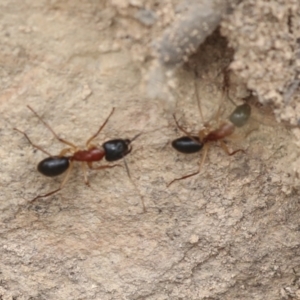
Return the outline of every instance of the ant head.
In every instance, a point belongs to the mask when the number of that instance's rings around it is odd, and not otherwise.
[[[139,135],[134,136],[131,140],[129,139],[116,139],[110,140],[106,142],[102,145],[105,151],[105,159],[108,161],[115,161],[123,158],[128,154],[130,153],[132,149],[131,150],[130,144],[142,134],[142,133],[137,134]]]

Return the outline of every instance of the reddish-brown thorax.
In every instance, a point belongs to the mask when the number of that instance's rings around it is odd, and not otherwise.
[[[220,140],[230,135],[234,132],[235,128],[235,127],[233,124],[229,123],[223,123],[219,128],[210,132],[203,140],[204,143],[210,141],[215,141]]]
[[[99,161],[105,156],[105,152],[104,149],[100,148],[91,148],[93,149],[85,150],[80,150],[74,153],[74,154],[71,158],[71,160],[80,161],[91,162],[95,161]]]

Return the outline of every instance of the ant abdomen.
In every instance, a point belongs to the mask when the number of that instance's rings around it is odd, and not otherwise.
[[[203,148],[204,144],[200,141],[199,137],[195,136],[190,136],[192,137],[186,136],[182,136],[184,137],[181,137],[172,141],[172,147],[181,153],[190,154],[198,152]]]
[[[234,111],[233,111],[229,117],[229,119],[236,127],[240,127],[244,126],[247,122],[251,115],[251,107],[249,104],[245,103],[244,104],[237,106]]]
[[[54,177],[62,174],[68,169],[70,165],[69,158],[65,157],[53,156],[54,157],[50,157],[46,158],[39,163],[37,167],[38,171],[42,174],[49,177]]]
[[[114,139],[106,142],[102,145],[105,151],[105,159],[108,161],[115,161],[124,158],[131,150],[128,145],[132,142],[128,139]]]

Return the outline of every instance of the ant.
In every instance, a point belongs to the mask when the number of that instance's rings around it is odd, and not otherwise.
[[[231,153],[224,141],[226,137],[231,136],[234,132],[236,127],[240,127],[244,126],[247,122],[251,115],[251,106],[246,103],[240,105],[236,105],[236,107],[227,120],[221,123],[217,122],[217,128],[212,129],[209,123],[205,123],[205,128],[199,131],[198,136],[192,135],[180,126],[174,113],[173,115],[177,128],[185,134],[185,136],[176,139],[172,141],[172,147],[179,152],[186,154],[190,154],[199,152],[203,149],[204,152],[199,164],[199,168],[196,172],[177,178],[173,180],[166,185],[169,186],[176,181],[182,180],[199,174],[202,166],[205,161],[209,148],[210,143],[218,141],[221,147],[227,155],[231,156],[239,152],[245,153],[244,149],[239,149],[232,152]],[[202,111],[201,109],[197,85],[195,80],[194,82],[196,94],[197,102],[201,118],[203,119]],[[218,121],[219,118],[221,105],[220,104],[216,115]]]
[[[107,123],[114,112],[115,108],[113,108],[111,112],[95,134],[93,135],[87,140],[85,149],[81,149],[74,144],[66,140],[59,137],[54,131],[38,114],[33,108],[28,105],[27,106],[33,113],[51,132],[57,140],[69,146],[69,147],[62,150],[59,155],[52,155],[41,147],[35,144],[31,141],[26,133],[16,128],[13,129],[24,135],[30,144],[35,148],[45,153],[48,157],[39,162],[37,169],[43,176],[54,177],[60,175],[66,172],[66,174],[59,187],[52,191],[42,195],[39,195],[30,201],[31,203],[37,200],[37,199],[47,197],[60,191],[64,187],[68,180],[73,166],[73,162],[77,161],[82,163],[82,168],[84,175],[85,185],[90,186],[87,176],[86,165],[93,170],[98,170],[110,168],[114,168],[120,164],[109,165],[93,166],[93,163],[101,160],[104,158],[109,162],[113,162],[122,159],[132,151],[131,143],[143,133],[138,134],[131,139],[113,139],[103,143],[101,147],[99,147],[91,143],[100,133]],[[124,161],[128,176],[131,178],[126,161]],[[143,208],[145,212],[145,209],[144,203],[142,199]]]

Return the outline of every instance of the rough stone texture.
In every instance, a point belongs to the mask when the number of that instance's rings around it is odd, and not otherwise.
[[[276,113],[281,120],[288,121],[293,125],[297,125],[299,117],[298,115],[299,111],[296,106],[299,101],[299,93],[296,92],[299,84],[299,70],[300,61],[299,50],[300,24],[299,20],[300,16],[300,3],[296,0],[288,1],[245,1],[222,23],[222,30],[224,34],[229,36],[230,45],[236,50],[233,62],[231,68],[240,76],[246,80],[248,88],[256,91],[262,103],[272,103],[276,108]],[[251,15],[246,13],[251,11]],[[296,102],[292,105],[288,105],[294,102]]]
[[[259,94],[263,85],[246,71],[253,56],[239,45],[248,46],[242,33],[243,21],[259,22],[264,12],[261,7],[267,4],[281,11],[283,20],[290,6],[292,15],[299,16],[298,2],[242,1],[221,29],[234,49],[229,49],[226,40],[216,30],[185,66],[165,70],[154,57],[152,46],[176,20],[177,7],[183,3],[130,0],[98,1],[16,1],[1,0],[1,14],[1,80],[0,109],[1,115],[0,140],[1,173],[0,205],[1,209],[0,232],[0,299],[145,299],[150,300],[173,299],[300,299],[300,256],[298,173],[294,164],[298,156],[297,140],[290,129],[276,122],[273,114],[254,103],[252,121],[237,133],[237,140],[227,141],[230,149],[246,149],[247,153],[229,157],[218,147],[212,145],[200,175],[166,186],[171,180],[197,169],[199,155],[188,156],[176,153],[170,146],[170,141],[180,135],[171,116],[174,112],[183,126],[196,132],[217,111],[222,99],[223,70],[234,57],[239,66],[236,77],[231,74],[229,92],[236,102],[247,93],[248,86]],[[142,131],[143,135],[133,143],[133,151],[127,159],[134,185],[129,179],[124,168],[90,173],[91,189],[84,185],[80,166],[75,168],[67,185],[60,193],[29,205],[29,199],[58,187],[61,179],[46,178],[37,173],[36,164],[46,155],[33,149],[22,135],[12,130],[14,126],[24,130],[35,143],[56,155],[63,147],[26,107],[29,103],[61,136],[81,146],[96,131],[113,107],[117,109],[98,139],[99,143],[115,137],[129,138]],[[270,92],[275,86],[292,87],[293,68],[290,74],[273,82],[274,77],[268,77]],[[161,98],[152,99],[139,87],[150,78],[153,86],[163,83],[156,91]],[[197,84],[205,121],[199,117],[195,96],[194,75],[190,66],[198,70]],[[280,37],[281,27],[266,26],[264,38],[271,37],[272,29]],[[225,99],[222,119],[235,107]],[[299,92],[295,87],[289,103],[296,103]],[[279,58],[268,62],[275,68],[278,61],[285,66],[286,60]],[[142,212],[140,194],[144,197],[147,213]],[[259,70],[270,70],[260,61]],[[292,23],[298,29],[299,21],[294,17]]]

